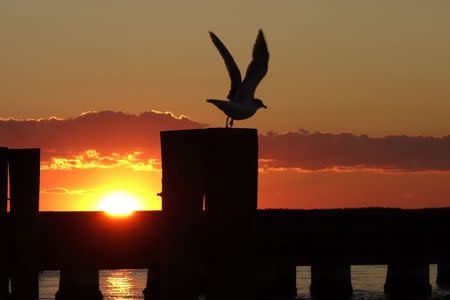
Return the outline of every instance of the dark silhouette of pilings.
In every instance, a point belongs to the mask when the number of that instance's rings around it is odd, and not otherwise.
[[[146,287],[143,292],[144,296],[144,299],[155,299],[157,300],[161,298],[161,269],[159,264],[152,264],[148,269],[148,273],[147,278]]]
[[[408,263],[404,262],[402,263],[389,264],[387,272],[386,281],[384,287],[384,292],[389,295],[396,296],[414,295],[421,296],[425,296],[431,294],[432,288],[429,282],[429,265],[425,263],[413,263],[415,262]]]
[[[12,299],[38,299],[39,293],[39,278],[38,274],[39,266],[36,249],[38,248],[37,233],[37,217],[39,209],[39,191],[40,169],[40,149],[10,149],[8,153],[10,184],[10,210],[13,217],[13,221],[14,243],[13,247],[14,258],[11,282],[12,288]]]
[[[198,299],[200,292],[200,283],[199,275],[196,271],[201,263],[202,256],[200,243],[196,234],[200,231],[200,220],[203,209],[203,203],[206,155],[205,142],[205,130],[190,130],[186,131],[166,131],[161,133],[162,181],[162,211],[164,218],[164,238],[160,268],[160,272],[149,267],[148,284],[144,292],[146,299],[156,299],[151,297],[152,293],[158,295],[164,300],[181,299]]]
[[[205,203],[208,226],[208,257],[209,267],[208,271],[209,283],[207,294],[207,299],[255,299],[256,284],[255,243],[255,222],[257,206],[258,158],[258,138],[256,129],[221,129],[207,129],[207,161]]]
[[[4,216],[7,212],[7,199],[8,179],[8,162],[7,158],[8,152],[8,148],[0,147],[0,214]]]
[[[257,280],[256,299],[270,299],[278,297],[283,297],[292,298],[297,296],[297,292],[296,279],[297,273],[295,264],[279,262],[275,262],[271,264],[262,262],[257,267],[258,272],[257,275]]]
[[[150,267],[148,285],[144,293],[148,299],[160,281],[160,299],[197,299],[201,293],[206,293],[208,299],[255,299],[255,270],[254,255],[255,218],[257,206],[257,188],[258,148],[257,131],[253,129],[221,129],[208,129],[161,132],[162,180],[162,204],[165,226],[163,247],[159,275],[161,280],[155,279]],[[199,241],[202,236],[208,242],[202,246]],[[206,216],[207,225],[202,224]]]
[[[439,287],[444,288],[450,288],[450,263],[439,263],[437,266],[437,275],[436,282]]]
[[[94,269],[87,269],[83,270],[75,269],[62,269],[60,275],[59,288],[55,296],[55,300],[77,300],[81,299],[90,300],[99,300],[103,298],[103,296],[99,288],[99,274],[98,270]]]
[[[322,297],[343,298],[351,296],[353,292],[351,280],[351,266],[348,264],[325,263],[321,264],[313,264],[311,267],[311,281],[310,290],[311,296],[320,298]]]
[[[10,295],[9,290],[9,276],[7,268],[8,246],[7,248],[8,241],[7,232],[5,232],[3,224],[4,223],[7,212],[7,200],[8,178],[7,153],[7,148],[0,147],[0,221],[2,224],[0,228],[0,294],[0,300],[9,299]]]

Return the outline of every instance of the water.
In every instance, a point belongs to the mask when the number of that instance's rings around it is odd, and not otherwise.
[[[100,271],[100,287],[105,299],[118,300],[132,300],[143,299],[142,292],[146,285],[147,269],[139,269],[137,270],[122,270]],[[383,289],[387,268],[385,265],[379,266],[352,266],[352,282],[354,290],[354,295],[351,300],[385,300],[386,298],[383,294]],[[59,271],[46,271],[40,274],[40,299],[53,299],[58,287],[59,275]],[[309,300],[310,271],[310,267],[297,267],[297,286],[300,300]],[[436,265],[430,265],[430,282],[433,287],[433,294],[431,299],[435,300],[446,299],[450,299],[450,290],[444,290],[437,288],[435,283],[436,279]]]

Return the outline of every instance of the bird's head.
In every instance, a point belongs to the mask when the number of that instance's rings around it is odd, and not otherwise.
[[[262,108],[267,109],[267,107],[263,102],[263,101],[257,98],[254,99],[257,109]]]

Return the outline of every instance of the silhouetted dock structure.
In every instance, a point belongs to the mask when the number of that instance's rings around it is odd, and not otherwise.
[[[384,292],[392,295],[410,293],[428,295],[431,290],[429,279],[429,264],[438,263],[438,285],[450,286],[450,209],[401,210],[397,209],[291,210],[257,210],[258,143],[256,129],[202,129],[161,132],[162,164],[162,187],[163,211],[139,211],[126,218],[112,218],[102,212],[39,212],[39,149],[14,149],[0,148],[0,282],[0,299],[38,299],[38,271],[43,270],[61,270],[59,289],[55,299],[102,299],[98,281],[98,269],[149,268],[147,287],[144,292],[146,299],[198,299],[199,294],[205,294],[208,299],[254,299],[296,295],[296,266],[311,265],[311,295],[347,296],[352,293],[350,265],[389,264]],[[9,186],[10,212],[6,211]],[[7,285],[11,278],[11,292]]]

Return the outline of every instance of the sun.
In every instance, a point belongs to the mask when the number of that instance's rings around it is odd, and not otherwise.
[[[102,198],[99,205],[99,209],[103,211],[112,216],[127,216],[131,215],[134,211],[142,209],[139,202],[134,196],[129,193],[120,191],[116,191],[108,194]]]

